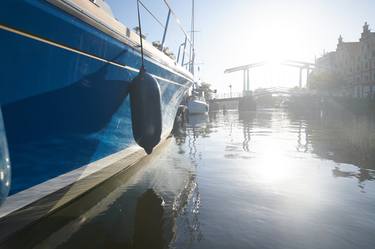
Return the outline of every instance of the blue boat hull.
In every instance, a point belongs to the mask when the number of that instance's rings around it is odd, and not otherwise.
[[[128,94],[130,81],[136,76],[141,61],[138,49],[126,44],[91,26],[44,1],[4,1],[0,10],[0,51],[3,61],[0,70],[0,100],[2,116],[0,120],[0,147],[6,152],[5,136],[6,136],[12,171],[10,195],[14,194],[127,148],[134,144],[132,134],[130,110]],[[191,83],[190,79],[148,57],[145,64],[146,70],[157,77],[161,89],[163,114],[163,133],[167,134],[171,130],[178,105]],[[0,159],[0,165],[5,173],[7,156],[4,152]],[[16,11],[27,15],[15,15]],[[1,122],[5,128],[5,132],[1,130]]]

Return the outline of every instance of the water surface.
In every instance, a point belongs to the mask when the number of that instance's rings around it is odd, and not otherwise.
[[[30,246],[36,248],[229,248],[338,248],[375,248],[375,122],[371,116],[358,116],[345,112],[292,113],[276,109],[262,109],[255,112],[241,113],[234,111],[212,113],[208,116],[191,116],[188,124],[180,129],[159,152],[145,160],[131,171],[117,177],[114,184],[101,188],[109,190],[103,199],[78,212],[80,204],[68,211],[57,213],[49,220],[59,220],[62,226],[43,225],[43,236],[36,236],[35,229],[27,235],[19,236]]]

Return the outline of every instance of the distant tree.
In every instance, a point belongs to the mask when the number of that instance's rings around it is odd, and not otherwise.
[[[164,54],[165,54],[172,59],[175,60],[176,58],[173,52],[167,47],[166,46],[163,50]]]
[[[167,47],[165,47],[163,48],[160,42],[161,41],[156,41],[152,42],[152,45],[156,48],[161,51],[166,55],[171,58],[171,59],[176,60],[176,58],[173,52]]]
[[[162,50],[161,42],[159,41],[156,41],[152,42],[152,45],[157,48],[157,49]]]
[[[137,26],[133,28],[133,31],[138,35],[140,35],[140,28]],[[146,39],[146,35],[145,37],[144,33],[142,33],[142,38],[145,39]]]
[[[211,84],[206,82],[202,82],[198,88],[197,89],[198,91],[203,92],[206,99],[209,100],[213,98],[213,93],[216,93],[216,90],[212,90],[211,88]]]
[[[310,75],[309,82],[309,87],[312,89],[320,91],[331,92],[336,91],[345,86],[345,82],[344,78],[339,75],[339,74],[331,72],[315,72]]]

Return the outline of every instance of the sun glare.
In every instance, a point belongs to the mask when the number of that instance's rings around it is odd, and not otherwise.
[[[298,22],[300,16],[293,12],[285,13],[284,11],[281,15],[279,11],[264,11],[254,17],[254,21],[253,30],[250,31],[251,36],[256,39],[254,44],[257,49],[259,56],[264,58],[264,59],[274,63],[299,55],[301,51],[306,49],[305,45],[303,41],[308,35],[306,30],[301,22]]]
[[[258,158],[257,162],[253,165],[257,165],[252,170],[258,180],[263,183],[276,184],[284,182],[293,177],[293,171],[289,161],[287,159],[282,148],[282,145],[277,143],[269,144],[271,143],[266,143],[262,146],[260,146],[262,149],[262,153],[260,150],[259,152],[262,156]],[[268,156],[270,151],[272,151],[272,156]]]
[[[298,69],[282,66],[281,63],[286,60],[293,60],[312,61],[313,57],[309,31],[306,23],[300,21],[306,19],[294,10],[279,11],[266,9],[268,10],[259,11],[256,16],[250,16],[242,22],[250,24],[242,36],[244,40],[241,47],[242,53],[235,53],[235,59],[228,60],[234,66],[241,63],[246,64],[261,62],[267,62],[265,66],[252,69],[250,73],[251,90],[261,87],[267,87],[280,86],[293,87],[298,84]],[[242,79],[240,73],[237,76],[231,75],[227,77],[227,81],[240,82]],[[241,91],[241,84],[237,84],[237,91]]]

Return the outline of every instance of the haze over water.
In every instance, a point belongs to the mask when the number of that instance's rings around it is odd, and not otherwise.
[[[375,147],[375,120],[367,116],[355,116],[347,112],[297,114],[278,109],[261,109],[257,111],[240,114],[236,111],[219,112],[206,116],[191,116],[188,124],[158,152],[122,176],[118,177],[102,189],[111,190],[89,208],[77,214],[79,208],[49,218],[52,224],[57,220],[64,225],[57,227],[43,225],[44,231],[30,229],[36,248],[145,248],[161,248],[324,248],[336,249],[355,248],[374,248],[375,242],[375,156],[372,152]],[[45,234],[39,240],[37,233]],[[96,196],[95,190],[91,195]]]

